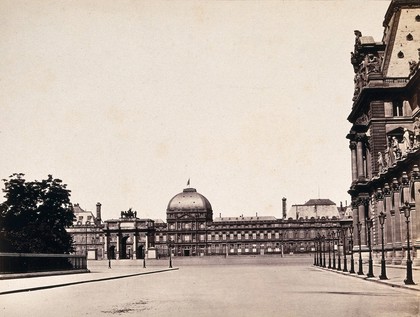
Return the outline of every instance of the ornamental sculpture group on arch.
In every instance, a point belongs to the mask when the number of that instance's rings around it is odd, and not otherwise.
[[[388,136],[387,141],[386,148],[384,152],[378,152],[378,157],[377,161],[378,165],[378,173],[384,173],[391,167],[396,165],[398,161],[405,159],[409,154],[415,151],[420,148],[420,121],[419,117],[416,117],[413,127],[413,132],[404,127],[404,132],[402,136],[402,142],[399,142],[396,136]]]

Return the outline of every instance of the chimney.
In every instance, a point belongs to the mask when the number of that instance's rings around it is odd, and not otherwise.
[[[99,224],[101,221],[101,204],[99,201],[96,205],[96,218],[98,219],[96,219]]]
[[[283,215],[283,219],[286,219],[287,212],[286,209],[287,209],[286,204],[286,199],[284,196],[282,199],[282,205]]]

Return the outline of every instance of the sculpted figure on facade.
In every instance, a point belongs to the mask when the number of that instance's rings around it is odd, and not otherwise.
[[[361,31],[357,30],[354,30],[355,40],[355,47],[356,49],[359,45],[360,46],[361,43],[360,38],[362,35]]]
[[[410,132],[405,127],[403,137],[403,142],[405,155],[409,152],[411,151],[411,147]]]
[[[395,160],[397,160],[401,159],[401,151],[399,143],[396,137],[392,137],[392,150],[394,154]]]
[[[378,152],[378,161],[377,159],[378,165],[378,169],[379,173],[382,173],[384,170],[384,161],[383,156],[381,152]]]
[[[389,146],[387,146],[384,154],[384,169],[388,169],[386,168],[390,167],[390,151]]]
[[[131,208],[127,211],[121,211],[121,218],[137,218],[137,212],[135,211],[133,212]]]
[[[411,60],[407,63],[409,63],[409,77],[411,77],[416,71],[418,67],[418,62],[414,61],[415,60]]]
[[[417,148],[420,146],[420,122],[419,117],[417,117],[415,118],[414,127],[414,147]]]
[[[373,73],[379,73],[380,71],[380,60],[373,54],[369,54],[367,58],[367,64],[366,69],[368,74]]]
[[[389,159],[388,161],[388,165],[386,166],[390,167],[396,163],[396,154],[394,150],[393,138],[389,137],[386,151],[388,154]]]

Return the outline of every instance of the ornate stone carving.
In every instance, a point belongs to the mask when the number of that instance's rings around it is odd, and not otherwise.
[[[417,181],[420,179],[420,171],[418,165],[414,165],[413,168],[412,173],[411,171],[411,176],[412,180]]]
[[[382,192],[381,188],[378,188],[375,194],[375,200],[378,201],[383,200],[384,196],[383,192]]]
[[[407,174],[408,173],[404,171],[402,174],[402,176],[401,180],[402,186],[409,186],[409,179]]]
[[[391,141],[392,151],[396,160],[402,159],[401,158],[401,151],[399,143],[396,137],[392,137]]]
[[[135,211],[133,212],[131,208],[127,211],[121,211],[121,218],[125,218],[128,219],[133,218],[137,218],[137,212]]]
[[[410,60],[408,61],[409,67],[409,77],[413,76],[418,68],[418,64],[420,64],[414,60]]]
[[[407,155],[407,153],[411,152],[412,147],[411,143],[410,132],[405,127],[403,137],[403,142],[404,148],[405,150],[404,155]]]
[[[393,178],[392,185],[392,189],[395,193],[395,191],[399,191],[400,187],[400,185],[397,179],[398,178]]]
[[[380,71],[380,59],[376,56],[373,54],[368,54],[367,59],[367,64],[366,68],[367,74],[374,73],[379,73]]]
[[[388,198],[391,194],[391,192],[390,187],[388,183],[385,183],[383,190],[383,193],[385,197],[388,196]]]
[[[384,161],[383,156],[381,152],[378,152],[378,157],[377,161],[378,165],[378,169],[379,173],[382,173],[383,172],[385,168],[384,165]]]
[[[367,115],[366,114],[362,114],[355,122],[356,125],[368,125],[369,119]]]
[[[418,148],[420,145],[420,121],[419,117],[417,117],[415,118],[414,127],[414,148]]]

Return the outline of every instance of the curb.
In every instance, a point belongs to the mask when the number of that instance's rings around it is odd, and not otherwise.
[[[81,281],[72,282],[50,285],[34,287],[31,287],[20,289],[6,291],[0,292],[0,296],[3,295],[18,293],[25,292],[41,290],[54,288],[68,286],[88,283],[105,281],[118,279],[137,276],[164,272],[177,270],[180,268],[167,268],[169,269],[164,269],[156,271],[144,272],[123,275],[96,279]]]
[[[0,280],[14,279],[23,278],[42,277],[49,276],[64,275],[77,274],[86,273],[90,273],[90,269],[76,269],[78,270],[60,271],[36,272],[26,273],[21,273],[1,274],[0,276]]]
[[[362,277],[356,274],[351,274],[347,272],[344,272],[326,268],[314,266],[312,267],[325,271],[339,274],[356,278],[362,279],[366,281],[374,282],[382,285],[386,285],[395,288],[400,288],[418,292],[420,292],[420,289],[416,289],[408,286],[390,283],[385,280],[375,279],[370,278],[366,277],[367,276]]]

